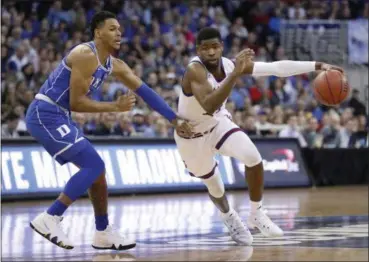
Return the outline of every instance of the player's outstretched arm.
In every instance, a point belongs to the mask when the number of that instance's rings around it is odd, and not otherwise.
[[[207,72],[201,64],[197,63],[193,63],[189,65],[186,72],[186,76],[189,80],[191,85],[191,90],[192,92],[203,108],[208,114],[213,114],[223,103],[229,96],[233,87],[237,81],[238,77],[242,75],[246,65],[246,52],[242,52],[237,55],[235,63],[235,69],[231,74],[227,76],[220,86],[215,91],[207,80]]]
[[[300,61],[284,60],[272,62],[256,62],[252,61],[251,57],[248,57],[248,62],[244,72],[245,74],[249,74],[255,76],[272,76],[270,75],[281,77],[287,77],[311,72],[319,70],[330,70],[332,69],[337,70],[343,73],[343,69],[339,67],[320,62],[310,61]]]
[[[163,116],[177,128],[177,132],[183,132],[187,135],[191,135],[191,129],[188,124],[183,122],[161,96],[160,96],[153,90],[143,82],[140,78],[135,75],[131,69],[126,63],[119,59],[113,59],[113,75],[126,86],[133,91],[138,95],[153,109]]]
[[[70,90],[70,106],[72,111],[79,112],[117,112],[128,111],[135,105],[135,97],[132,95],[119,97],[117,101],[113,102],[100,102],[92,100],[85,95],[87,94],[92,80],[91,77],[95,71],[98,65],[96,57],[89,47],[81,46],[70,53],[68,57],[68,63],[71,67]]]

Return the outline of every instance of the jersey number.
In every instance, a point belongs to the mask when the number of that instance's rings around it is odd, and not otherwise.
[[[56,129],[60,134],[62,138],[71,132],[70,128],[67,125],[63,124],[63,125]]]
[[[93,88],[97,88],[97,87],[100,83],[100,82],[103,80],[98,78],[92,77],[91,86],[92,84]]]

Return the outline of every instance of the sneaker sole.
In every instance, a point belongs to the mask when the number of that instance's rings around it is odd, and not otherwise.
[[[65,249],[69,250],[74,248],[73,246],[67,245],[62,245],[62,242],[56,242],[57,240],[57,238],[55,237],[51,239],[50,238],[51,235],[49,234],[44,234],[37,230],[32,224],[31,222],[30,224],[29,224],[32,229],[40,235],[52,243],[64,249]]]
[[[119,245],[118,248],[113,244],[112,246],[108,247],[100,247],[92,245],[93,248],[99,250],[109,250],[107,249],[116,250],[127,250],[135,247],[136,245],[136,243],[128,245],[121,246],[123,245]]]

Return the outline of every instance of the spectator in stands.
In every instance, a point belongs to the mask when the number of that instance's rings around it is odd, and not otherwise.
[[[155,124],[154,133],[154,137],[158,137],[163,138],[169,137],[170,133],[169,128],[168,130],[168,125],[166,121],[162,119],[159,119]]]
[[[100,118],[100,124],[99,122],[95,130],[93,131],[93,135],[102,136],[106,136],[114,134],[114,130],[116,118],[116,114],[112,113],[101,113]]]
[[[148,125],[145,120],[145,113],[141,110],[134,110],[136,111],[132,112],[132,124],[136,134],[139,136],[146,136],[153,137],[154,132],[153,127]]]
[[[265,86],[266,80],[264,77],[259,77],[255,79],[255,84],[250,87],[249,87],[248,91],[250,95],[251,100],[254,105],[262,103],[264,100],[265,99],[269,98],[269,95]]]
[[[308,119],[308,124],[306,128],[304,129],[302,133],[305,140],[307,144],[307,147],[312,148],[319,147],[319,141],[320,135],[318,132],[318,120],[313,116]]]
[[[255,136],[260,134],[259,131],[256,126],[255,119],[253,116],[249,115],[250,116],[246,116],[245,121],[243,125],[243,130],[250,136]]]
[[[20,136],[17,130],[17,127],[19,123],[19,116],[14,113],[10,113],[12,114],[7,115],[7,120],[6,118],[5,124],[2,124],[1,131],[2,138],[16,138],[20,137]]]
[[[349,119],[344,126],[344,127],[339,130],[339,134],[340,138],[339,137],[340,143],[340,147],[343,148],[348,148],[350,140],[353,134],[353,133],[357,132],[358,126],[357,120],[355,119]]]
[[[359,148],[364,147],[368,147],[368,143],[369,143],[368,139],[369,129],[366,123],[367,119],[364,115],[360,115],[358,118],[354,118],[354,131],[351,136],[350,139],[349,143],[349,147]]]
[[[304,7],[302,6],[300,1],[295,1],[288,9],[288,18],[291,19],[295,19],[299,20],[307,18],[306,17],[306,11]]]
[[[234,103],[235,105],[235,109],[237,110],[241,110],[245,108],[245,104],[244,101],[247,96],[248,96],[248,92],[246,88],[245,84],[242,78],[239,78],[236,83],[236,84],[232,90],[230,98]]]
[[[280,78],[275,78],[275,79],[271,84],[270,88],[271,92],[270,103],[272,107],[276,105],[283,105],[287,103],[289,98],[287,94],[283,88],[283,80]]]
[[[259,133],[264,136],[270,135],[272,134],[273,126],[274,125],[269,122],[268,121],[268,115],[266,111],[265,110],[261,110],[258,114],[258,119],[255,124],[255,125]]]
[[[280,131],[279,136],[279,137],[284,138],[297,138],[299,142],[301,147],[305,147],[308,145],[300,131],[297,124],[297,119],[296,115],[290,115],[288,119],[288,126]]]
[[[41,0],[31,10],[24,10],[23,6],[16,1],[4,2],[2,7],[1,28],[2,73],[1,94],[2,123],[6,125],[8,116],[16,115],[22,117],[21,111],[27,110],[28,105],[51,71],[75,44],[90,40],[85,28],[96,10],[107,9],[117,13],[122,26],[123,39],[120,51],[115,55],[122,59],[157,92],[163,96],[171,106],[177,107],[178,96],[181,92],[180,79],[189,61],[196,54],[195,38],[199,28],[206,25],[218,28],[224,41],[224,51],[227,57],[233,57],[243,48],[248,47],[253,49],[256,54],[255,61],[268,61],[290,59],[281,45],[280,32],[280,19],[316,19],[344,19],[360,17],[368,18],[368,4],[361,1],[294,1],[293,5],[282,1],[261,1],[246,8],[244,4],[238,1],[225,1],[222,6],[215,2],[209,5],[200,2],[146,1],[144,5],[138,1],[94,1],[89,4],[85,1],[75,0],[69,7],[66,1],[54,0],[51,4]],[[314,127],[315,121],[312,116],[318,121],[318,130],[324,129],[325,141],[331,146],[341,145],[331,141],[332,131],[329,114],[323,119],[323,115],[327,108],[320,105],[313,97],[310,75],[285,78],[267,77],[256,78],[249,76],[245,77],[237,83],[227,103],[228,108],[234,120],[251,133],[255,133],[254,125],[258,135],[277,135],[280,130],[285,129],[292,113],[297,116],[298,127],[304,132]],[[74,116],[82,129],[90,135],[152,136],[173,136],[173,130],[161,124],[161,117],[152,113],[139,98],[136,105],[136,113],[122,117],[118,115],[83,114]],[[365,123],[366,108],[360,100],[359,90],[353,90],[352,97],[337,110],[341,117],[340,124],[346,128],[348,121],[359,122],[358,130],[350,136],[349,146],[361,146]],[[104,101],[111,101],[128,90],[125,86],[110,76],[100,91],[92,98]],[[306,139],[310,147],[314,136],[311,130]]]
[[[319,105],[317,101],[318,100],[312,99],[310,105],[309,104],[308,109],[318,121],[319,122],[323,119],[323,115],[324,113],[322,109]]]
[[[24,46],[19,44],[16,49],[15,54],[11,56],[8,62],[7,67],[7,72],[14,72],[16,73],[21,72],[22,68],[29,62],[28,58],[25,55],[25,50]]]
[[[125,137],[135,136],[136,134],[135,130],[129,117],[127,114],[123,113],[124,114],[120,114],[118,118],[118,123],[115,127],[114,130],[114,134],[117,135]]]
[[[352,91],[352,95],[348,103],[348,106],[353,108],[354,110],[354,115],[357,116],[362,114],[363,115],[367,114],[366,113],[366,108],[365,106],[361,101],[359,97],[360,97],[360,93],[359,90],[355,89]]]
[[[323,136],[323,142],[322,146],[326,148],[332,148],[339,147],[341,143],[340,138],[340,120],[339,116],[336,112],[332,111],[329,111],[331,112],[327,114],[327,120],[328,120],[324,127],[322,128],[321,133]]]

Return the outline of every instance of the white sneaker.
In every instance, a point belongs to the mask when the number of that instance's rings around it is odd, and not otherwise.
[[[75,247],[63,231],[61,227],[60,222],[64,219],[59,216],[54,216],[50,215],[44,212],[39,215],[32,221],[30,223],[31,228],[45,238],[54,244],[65,249],[72,249]]]
[[[235,210],[231,209],[229,213],[227,214],[221,213],[221,216],[224,223],[227,227],[228,228],[232,238],[235,242],[241,245],[251,245],[253,241],[253,238],[248,228],[244,225],[239,216]]]
[[[271,221],[269,217],[266,215],[267,211],[261,208],[259,208],[256,212],[250,213],[249,217],[248,218],[247,223],[250,228],[258,228],[263,235],[267,237],[278,237],[283,236],[283,232],[281,228]]]
[[[136,246],[136,242],[134,240],[123,237],[118,231],[114,231],[110,225],[103,231],[95,231],[95,234],[93,242],[92,247],[96,249],[106,249],[121,250],[125,250],[130,249]]]

